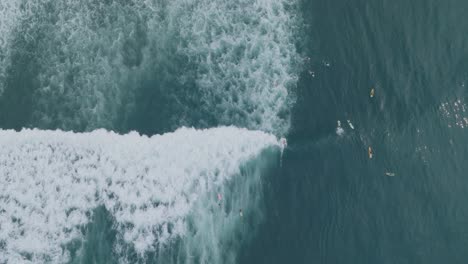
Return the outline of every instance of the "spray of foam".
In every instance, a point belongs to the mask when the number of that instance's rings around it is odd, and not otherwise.
[[[155,1],[143,0],[121,1],[93,1],[89,0],[67,1],[23,1],[19,20],[7,18],[1,33],[9,31],[16,26],[15,37],[2,38],[4,43],[11,41],[16,42],[14,49],[19,54],[34,54],[39,74],[35,78],[33,117],[30,125],[43,128],[58,127],[65,129],[87,130],[102,127],[115,129],[136,104],[134,96],[146,80],[161,80],[169,77],[170,81],[161,83],[162,93],[173,94],[176,102],[184,102],[180,97],[189,97],[191,92],[202,94],[196,96],[200,109],[187,111],[199,111],[197,118],[205,119],[204,113],[212,113],[217,124],[230,124],[282,134],[286,133],[289,126],[289,109],[294,100],[290,90],[296,82],[295,62],[297,58],[292,31],[294,15],[285,8],[283,1],[267,0],[239,0]],[[15,5],[2,4],[7,13],[17,13]],[[187,68],[185,73],[172,72],[168,69]],[[176,116],[175,120],[185,118],[179,113],[170,113]],[[195,83],[198,88],[189,87],[186,83]],[[182,92],[175,92],[177,86],[181,87]],[[21,50],[23,46],[33,50]]]
[[[460,99],[454,100],[456,101],[442,103],[439,107],[440,112],[441,112],[444,117],[448,122],[448,127],[452,127],[467,128],[468,126],[468,106],[465,102]]]
[[[0,247],[0,263],[62,263],[69,260],[70,253],[63,247],[76,239],[83,238],[82,227],[90,221],[93,209],[103,205],[114,218],[116,227],[122,241],[131,245],[139,255],[186,235],[188,228],[187,217],[191,213],[196,216],[198,228],[209,225],[210,213],[204,211],[208,204],[198,202],[202,197],[213,196],[211,192],[231,181],[232,175],[239,175],[240,166],[269,146],[278,146],[276,138],[268,134],[230,127],[223,127],[215,129],[201,130],[182,128],[173,133],[154,136],[150,138],[132,133],[123,136],[101,130],[83,134],[55,131],[24,130],[20,132],[0,131]],[[237,186],[246,185],[243,179]],[[232,220],[229,225],[235,226]]]

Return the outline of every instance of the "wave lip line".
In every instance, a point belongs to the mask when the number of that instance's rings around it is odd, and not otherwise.
[[[90,222],[93,209],[103,204],[115,220],[117,230],[124,241],[134,245],[136,251],[141,254],[154,248],[157,244],[163,244],[184,235],[187,230],[186,218],[193,208],[197,200],[230,179],[234,175],[238,174],[241,164],[258,155],[265,148],[278,145],[276,137],[267,133],[232,127],[221,127],[212,129],[198,130],[191,128],[181,128],[174,132],[150,137],[142,136],[135,132],[123,135],[101,130],[88,133],[77,133],[57,131],[25,130],[18,132],[10,130],[0,130],[0,233],[0,262],[23,263],[26,255],[34,263],[50,262],[61,263],[70,258],[69,253],[61,248],[76,239],[84,238],[79,228]]]

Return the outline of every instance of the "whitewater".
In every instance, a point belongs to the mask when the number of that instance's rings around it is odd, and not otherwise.
[[[97,260],[87,256],[96,248],[102,251],[100,261],[115,263],[236,263],[241,247],[246,246],[263,217],[262,197],[263,177],[279,167],[281,152],[277,139],[287,135],[291,125],[291,109],[296,100],[294,92],[301,64],[295,45],[298,22],[294,3],[270,0],[223,0],[167,1],[163,0],[93,1],[4,0],[0,2],[0,263],[84,263]],[[217,193],[224,197],[220,206],[216,201]],[[101,232],[109,232],[107,237],[99,238]]]
[[[0,263],[33,263],[44,262],[67,263],[70,253],[63,247],[76,239],[83,239],[82,227],[89,223],[94,209],[103,206],[112,216],[122,242],[131,246],[142,257],[147,250],[153,250],[189,233],[188,214],[207,215],[191,223],[198,232],[205,232],[207,237],[214,235],[204,226],[209,224],[212,207],[219,212],[214,196],[218,193],[224,193],[232,209],[221,217],[234,222],[239,222],[237,213],[243,194],[230,194],[223,186],[234,177],[241,177],[240,167],[269,147],[278,148],[278,142],[274,136],[261,132],[231,127],[203,130],[182,128],[173,133],[148,137],[134,133],[120,135],[102,130],[80,134],[58,131],[24,130],[19,133],[10,130],[0,131],[0,176],[0,243]],[[242,181],[248,186],[253,186],[258,177],[243,177]],[[231,229],[227,220],[223,225],[214,223],[218,228]],[[244,207],[256,204],[253,200],[245,202]],[[203,206],[196,205],[203,202]]]
[[[290,125],[290,109],[295,100],[293,89],[297,80],[299,59],[294,44],[295,21],[294,8],[283,1],[264,0],[166,1],[137,0],[127,1],[100,1],[88,0],[51,2],[46,0],[32,1],[9,0],[0,2],[0,87],[0,119],[3,123],[16,128],[24,126],[46,129],[85,131],[102,128],[125,132],[133,129],[144,130],[134,120],[145,119],[148,134],[172,131],[181,126],[211,127],[219,125],[233,125],[266,131],[278,135],[287,133]]]

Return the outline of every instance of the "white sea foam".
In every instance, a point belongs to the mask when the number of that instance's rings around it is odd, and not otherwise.
[[[456,99],[455,101],[442,103],[439,107],[440,111],[448,123],[448,127],[468,128],[468,105],[464,101],[460,99]]]
[[[34,51],[37,67],[39,71],[34,92],[33,118],[32,125],[40,127],[58,127],[67,130],[89,130],[97,128],[114,128],[120,113],[124,113],[130,110],[136,86],[135,79],[140,77],[137,66],[142,46],[136,45],[127,57],[123,51],[126,43],[143,42],[145,37],[138,34],[145,31],[145,18],[133,1],[92,1],[86,0],[68,1],[26,0],[24,6],[22,16],[22,30],[17,35],[29,35],[33,37],[22,41],[35,42]],[[29,53],[27,50],[19,53]]]
[[[203,130],[182,128],[173,133],[148,137],[134,133],[120,135],[102,130],[81,134],[57,131],[24,130],[20,132],[0,129],[0,263],[62,263],[68,261],[69,253],[62,247],[75,239],[81,239],[83,235],[79,228],[89,223],[93,210],[99,206],[104,206],[114,219],[121,239],[130,244],[140,254],[185,235],[188,229],[186,219],[189,214],[195,215],[197,227],[206,226],[206,232],[198,232],[191,242],[200,249],[200,236],[208,236],[207,240],[212,240],[214,247],[210,246],[210,251],[218,247],[211,235],[213,217],[204,211],[208,204],[199,202],[201,197],[211,196],[211,192],[232,180],[233,175],[238,175],[240,166],[269,146],[279,146],[276,138],[270,134],[231,127]],[[247,184],[248,180],[241,180],[242,184]],[[232,237],[232,233],[223,235]],[[227,192],[224,198],[230,197]]]
[[[169,82],[160,82],[171,87],[154,87],[166,93],[174,93],[174,85],[182,85],[183,89],[191,89],[183,83],[196,83],[201,93],[198,104],[206,112],[214,113],[218,124],[239,126],[282,134],[289,128],[290,108],[294,101],[291,90],[295,85],[297,72],[294,66],[297,57],[294,42],[294,12],[285,8],[286,1],[266,0],[203,0],[189,1],[181,0],[167,1],[136,0],[126,1],[102,1],[80,0],[71,1],[25,0],[19,15],[9,15],[1,19],[4,26],[0,29],[2,35],[9,35],[12,28],[17,27],[16,38],[17,50],[27,46],[36,50],[19,50],[20,54],[33,54],[37,62],[32,67],[40,71],[33,83],[39,85],[35,87],[32,126],[45,127],[59,127],[66,130],[73,129],[115,128],[124,118],[123,113],[131,112],[135,103],[134,95],[145,82],[169,78]],[[17,14],[16,6],[4,4],[5,14]],[[172,72],[171,69],[183,68],[185,64],[191,65],[187,73]],[[177,96],[191,96],[192,90],[175,94]],[[12,37],[2,38],[4,42],[12,41]],[[177,113],[172,113],[178,119],[184,119]],[[0,66],[5,73],[6,64]]]
[[[199,0],[187,5],[185,9],[191,10],[190,16],[184,15],[181,21],[181,33],[184,39],[192,39],[181,49],[198,65],[197,72],[197,82],[204,92],[203,99],[210,108],[215,108],[221,123],[231,124],[232,122],[252,128],[282,134],[286,133],[289,127],[289,111],[294,99],[290,92],[296,81],[296,70],[293,66],[297,56],[293,40],[293,14],[285,10],[284,1],[257,0],[240,0],[236,1],[214,0]]]

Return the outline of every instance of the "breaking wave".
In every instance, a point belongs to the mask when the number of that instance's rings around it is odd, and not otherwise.
[[[230,127],[222,127],[206,130],[182,128],[173,133],[148,137],[134,133],[120,135],[102,130],[80,134],[56,131],[24,130],[20,132],[9,130],[0,131],[0,219],[0,263],[66,263],[83,256],[90,235],[89,226],[97,214],[107,214],[116,233],[110,252],[117,253],[119,263],[153,258],[163,263],[179,262],[190,263],[232,263],[235,259],[235,253],[240,240],[251,232],[249,226],[260,219],[260,215],[247,217],[250,212],[262,214],[255,209],[260,199],[259,193],[251,190],[260,188],[261,156],[277,164],[278,151],[276,138],[269,134]],[[242,220],[237,210],[243,209],[250,224],[241,225]],[[217,205],[216,193],[224,194],[222,205]],[[261,153],[270,150],[271,155]]]
[[[278,165],[279,152],[275,136],[287,134],[290,124],[290,115],[300,63],[295,46],[296,22],[294,1],[256,0],[128,0],[84,0],[68,1],[32,0],[1,0],[0,5],[0,126],[23,131],[0,130],[0,263],[99,263],[103,262],[138,263],[235,263],[239,249],[247,244],[262,216],[262,175]],[[224,194],[221,206],[216,200],[217,193]],[[135,130],[150,137],[135,133],[120,135],[108,130],[122,134]],[[51,131],[50,128],[76,132]],[[242,208],[245,216],[238,215]]]

